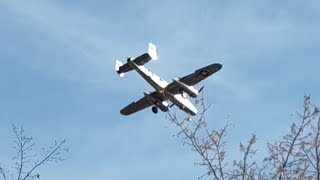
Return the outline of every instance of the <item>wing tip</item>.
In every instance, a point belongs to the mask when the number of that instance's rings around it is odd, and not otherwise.
[[[130,115],[131,114],[127,113],[123,108],[120,112],[120,114],[126,116]]]
[[[223,65],[220,63],[215,63],[216,66],[218,70],[222,69]]]
[[[214,63],[204,68],[201,69],[206,69],[207,68],[212,69],[214,73],[217,72],[222,69],[223,65],[220,63]]]
[[[122,115],[127,116],[133,114],[132,110],[131,112],[130,109],[127,109],[132,105],[136,103],[134,102],[133,102],[127,106],[120,111],[120,115],[121,113]]]

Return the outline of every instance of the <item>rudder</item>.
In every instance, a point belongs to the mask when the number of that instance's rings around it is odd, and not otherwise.
[[[115,66],[115,71],[118,73],[120,77],[124,77],[124,73],[120,73],[119,70],[121,66],[122,68],[123,64],[121,61],[117,60],[116,59]]]
[[[157,60],[158,58],[157,54],[156,47],[153,43],[149,43],[148,48],[148,52],[149,56],[153,59],[151,60]]]

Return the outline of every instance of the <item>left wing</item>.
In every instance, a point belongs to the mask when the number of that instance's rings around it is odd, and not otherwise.
[[[139,101],[136,102],[133,102],[121,110],[120,113],[123,115],[129,115],[144,109],[151,106],[152,104],[148,101],[146,97],[141,98]]]
[[[208,77],[220,70],[222,67],[222,65],[218,63],[216,63],[199,69],[195,71],[195,72],[180,79],[179,81],[189,86],[192,86],[198,83]],[[179,93],[181,89],[180,85],[176,82],[175,81],[173,82],[167,86],[166,90],[174,94],[175,94]]]
[[[155,105],[163,111],[166,110],[167,107],[163,106],[160,106],[164,103],[157,104],[160,102],[162,102],[166,100],[163,96],[162,94],[157,91],[155,91],[151,93],[145,92],[144,93],[145,96],[138,101],[137,102],[133,102],[121,110],[120,113],[123,115],[129,115],[142,110],[149,107],[153,105]]]

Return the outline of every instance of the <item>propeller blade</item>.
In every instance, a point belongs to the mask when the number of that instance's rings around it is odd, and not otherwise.
[[[183,120],[190,122],[192,121],[191,117],[188,117]]]
[[[199,90],[199,94],[204,88],[204,86],[202,86]]]

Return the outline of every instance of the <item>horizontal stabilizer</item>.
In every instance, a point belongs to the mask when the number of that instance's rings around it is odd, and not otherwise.
[[[121,66],[122,68],[123,64],[121,61],[117,60],[116,61],[115,66],[115,70],[119,75],[120,77],[124,77],[124,73],[119,73],[119,70]]]
[[[156,46],[152,43],[149,43],[148,52],[148,53],[152,59],[153,60],[157,60],[158,58],[156,50]]]

